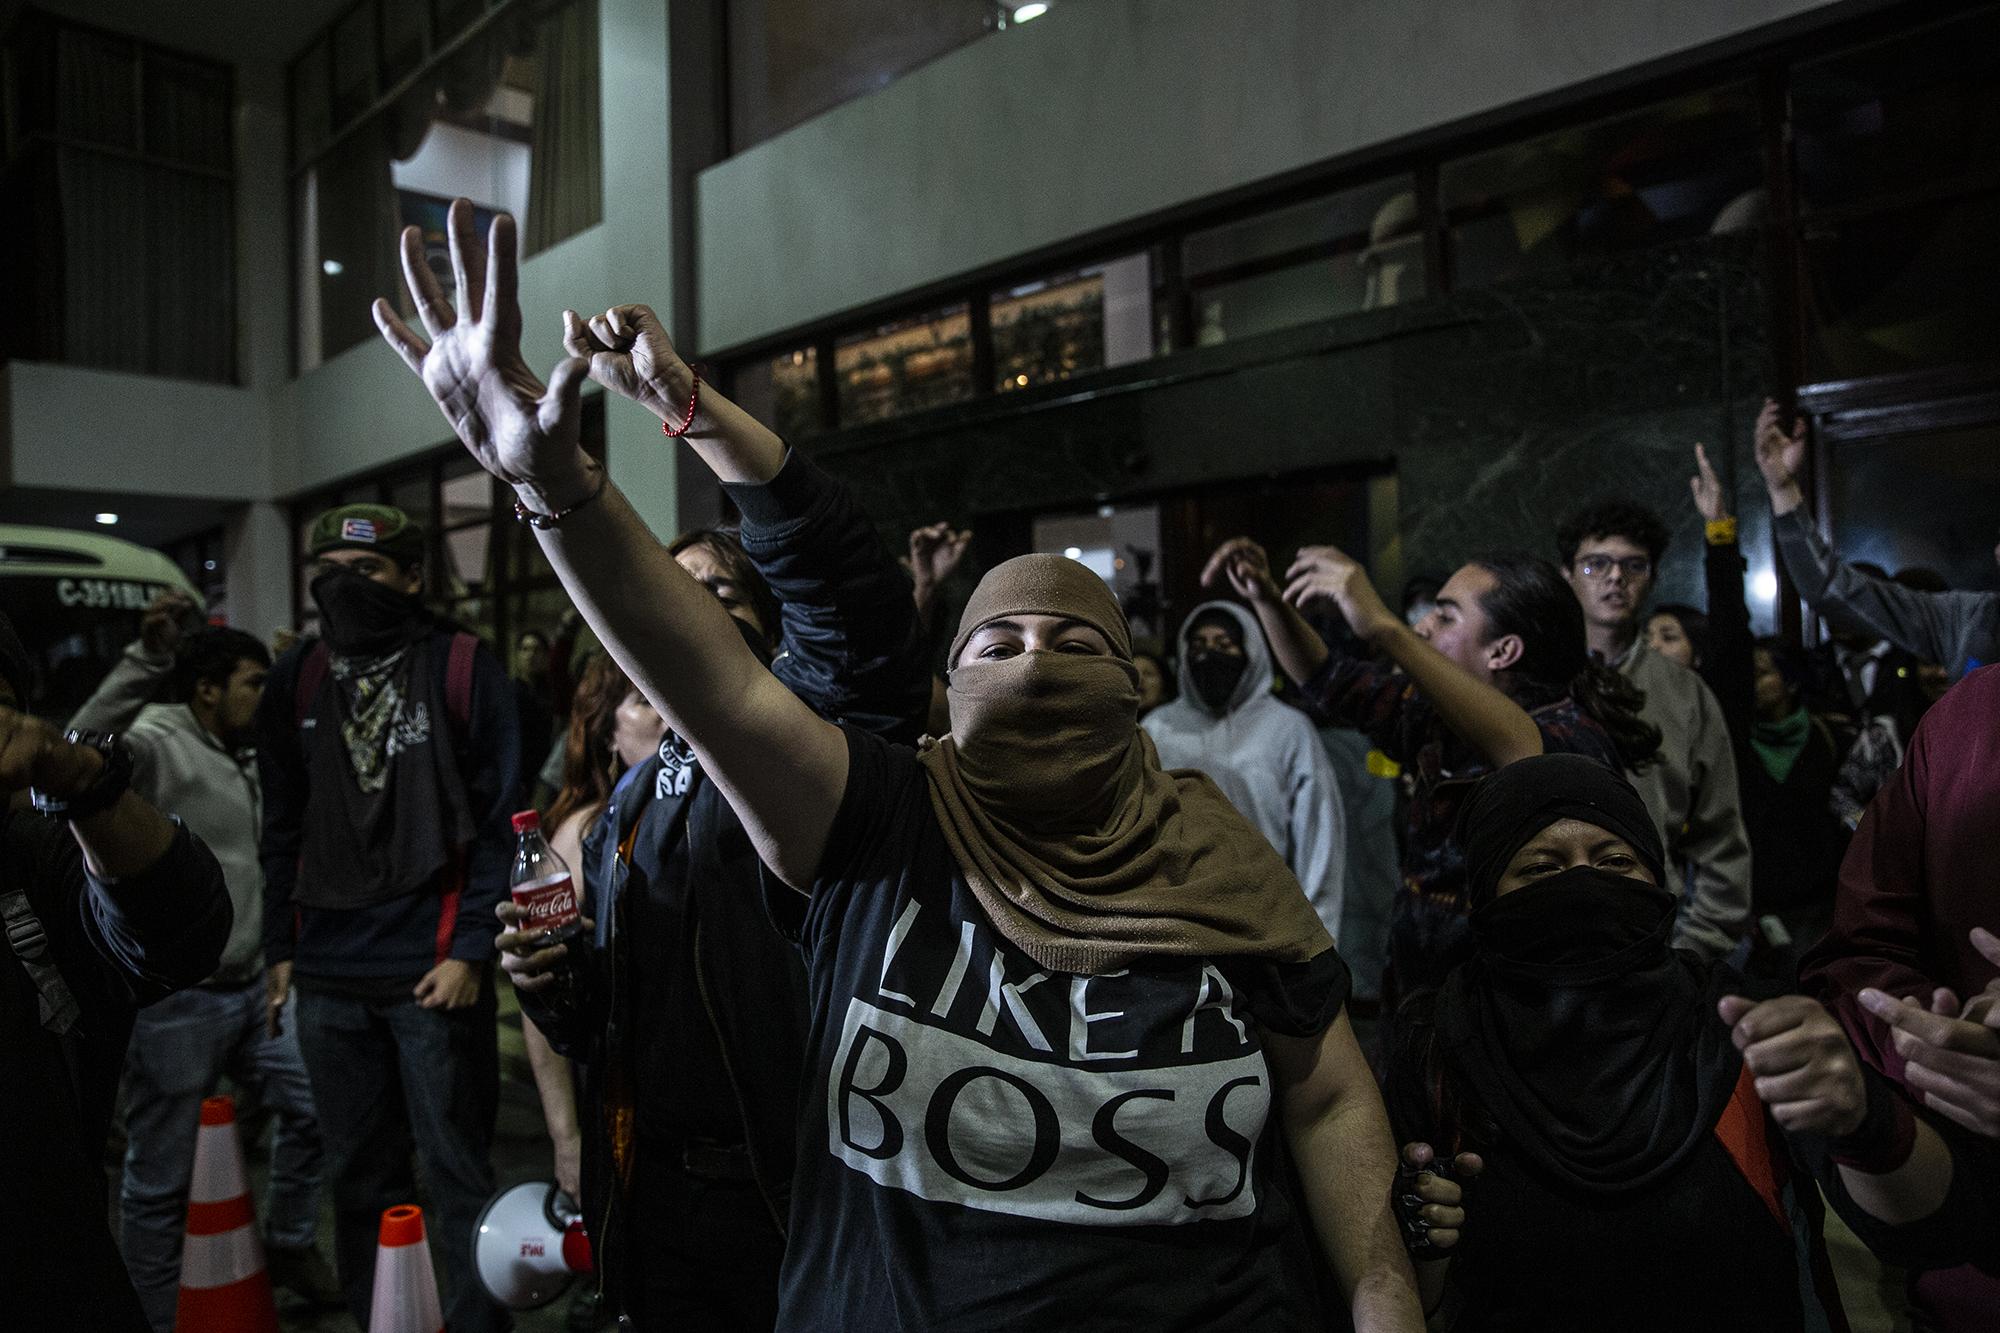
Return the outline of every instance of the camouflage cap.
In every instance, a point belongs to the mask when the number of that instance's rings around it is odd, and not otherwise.
[[[425,535],[423,527],[400,509],[380,504],[356,503],[324,512],[313,524],[308,553],[314,557],[336,550],[376,550],[405,567],[421,562],[425,553]]]

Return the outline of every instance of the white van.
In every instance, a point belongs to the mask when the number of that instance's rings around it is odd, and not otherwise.
[[[124,649],[137,635],[142,612],[156,594],[170,587],[200,597],[180,568],[159,552],[95,533],[0,523],[0,607],[10,619],[34,663],[35,675],[27,702],[29,711],[58,722],[68,718],[90,695]]]

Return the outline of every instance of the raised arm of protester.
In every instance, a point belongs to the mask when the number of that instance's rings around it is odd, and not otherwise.
[[[1542,736],[1531,717],[1499,689],[1464,672],[1386,607],[1359,564],[1332,545],[1303,548],[1287,572],[1288,583],[1281,594],[1261,546],[1247,538],[1236,538],[1219,548],[1203,571],[1203,583],[1212,585],[1222,578],[1253,607],[1283,670],[1302,687],[1325,667],[1331,653],[1299,612],[1310,606],[1336,607],[1358,638],[1384,654],[1403,671],[1447,725],[1496,767],[1543,752]]]
[[[166,590],[156,595],[142,616],[140,634],[125,650],[94,692],[69,721],[68,727],[111,732],[125,732],[148,703],[154,702],[161,683],[173,670],[176,652],[189,617],[199,617],[193,598],[177,590]]]
[[[905,743],[920,736],[931,687],[926,656],[917,636],[921,592],[913,609],[910,582],[849,490],[726,399],[693,385],[694,377],[650,307],[624,304],[585,322],[565,311],[566,345],[573,355],[588,356],[594,381],[645,406],[685,440],[720,481],[741,514],[739,540],[778,603],[770,609],[774,673],[822,718],[836,719]],[[965,533],[948,561],[934,562],[938,579],[949,575],[971,534]]]
[[[1727,494],[1702,445],[1695,445],[1696,474],[1689,480],[1693,501],[1705,524],[1705,573],[1709,635],[1707,655],[1697,668],[1716,696],[1738,755],[1739,771],[1749,752],[1749,739],[1755,712],[1754,644],[1744,585],[1745,564],[1739,543],[1736,519],[1729,511]]]
[[[2000,658],[2000,593],[1962,591],[1926,592],[1867,574],[1838,558],[1821,537],[1806,512],[1801,481],[1807,449],[1804,421],[1795,419],[1787,431],[1776,403],[1767,399],[1757,421],[1755,446],[1757,462],[1771,500],[1776,544],[1787,571],[1803,597],[1819,611],[1862,626],[1925,661],[1942,663],[1956,679],[1972,666]]]
[[[906,563],[912,578],[914,599],[923,629],[928,633],[934,624],[938,591],[957,569],[966,554],[974,534],[971,530],[956,530],[949,522],[941,521],[916,528],[908,535],[909,549]]]
[[[515,223],[504,214],[493,222],[483,260],[476,247],[470,203],[458,200],[447,217],[458,308],[446,301],[413,227],[401,239],[406,281],[427,336],[414,333],[383,299],[373,309],[383,336],[425,384],[455,432],[481,466],[515,488],[517,503],[566,588],[604,645],[678,733],[690,743],[742,818],[763,860],[794,888],[810,885],[846,783],[848,750],[841,730],[815,715],[757,660],[718,601],[680,567],[580,442],[580,392],[592,363],[575,355],[557,364],[546,387],[521,359]],[[727,435],[745,455],[781,464],[781,443],[718,392],[706,385],[688,390],[690,402],[707,408],[707,432]]]

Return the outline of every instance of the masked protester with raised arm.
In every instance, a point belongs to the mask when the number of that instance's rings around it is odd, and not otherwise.
[[[1281,667],[1298,687],[1294,699],[1317,723],[1358,728],[1412,777],[1413,794],[1406,803],[1402,882],[1391,904],[1382,1000],[1391,1013],[1401,994],[1438,981],[1467,941],[1463,851],[1454,835],[1461,802],[1484,773],[1546,750],[1581,753],[1608,766],[1641,762],[1658,747],[1659,733],[1637,721],[1637,697],[1614,674],[1591,665],[1584,651],[1581,615],[1553,567],[1530,557],[1494,554],[1466,563],[1441,587],[1430,612],[1413,628],[1387,609],[1358,564],[1332,546],[1302,549],[1281,592],[1260,545],[1241,537],[1217,548],[1204,573],[1204,583],[1226,582],[1256,610]],[[1359,641],[1377,648],[1382,660],[1334,652],[1300,614],[1300,606],[1337,609]]]
[[[453,1332],[506,1328],[507,1318],[478,1285],[471,1247],[476,1218],[495,1188],[490,1153],[499,1099],[492,928],[494,905],[506,896],[522,770],[514,692],[503,665],[473,635],[434,618],[421,601],[424,534],[403,512],[384,505],[350,505],[321,514],[310,527],[311,590],[323,631],[274,663],[259,709],[257,754],[264,795],[264,942],[269,1010],[275,1028],[296,984],[295,1020],[320,1121],[326,1180],[334,1199],[336,1271],[350,1312],[364,1323],[370,1308],[380,1214],[415,1197],[414,1157],[421,1162],[432,1236],[438,1237],[448,1325]]]
[[[1802,485],[1807,445],[1805,422],[1796,418],[1787,431],[1777,404],[1767,399],[1756,425],[1756,459],[1767,488],[1773,516],[1773,535],[1784,565],[1802,597],[1824,616],[1867,629],[1920,660],[1944,665],[1954,681],[1976,667],[2000,660],[2000,592],[1964,590],[1921,591],[1840,560],[1813,526]]]
[[[4,1208],[0,1208],[0,1279],[8,1328],[144,1333],[149,1325],[106,1224],[105,1147],[135,1011],[213,973],[230,936],[234,914],[221,868],[206,847],[180,823],[165,818],[130,789],[133,755],[112,735],[62,732],[18,710],[32,685],[31,663],[6,615],[0,614],[0,859],[0,916],[7,936],[0,948],[0,1139],[11,1147]]]
[[[523,994],[523,1009],[584,1069],[584,1203],[607,1299],[639,1329],[769,1329],[774,1325],[793,1179],[800,1087],[807,1070],[805,978],[796,949],[774,927],[764,900],[761,865],[743,827],[685,739],[673,733],[620,781],[580,851],[585,911],[595,929],[568,986],[549,984],[543,950],[513,931],[502,936],[503,961]],[[605,387],[653,408],[719,476],[743,520],[738,531],[691,531],[668,546],[677,564],[714,596],[757,657],[816,714],[910,742],[921,732],[930,679],[910,583],[844,487],[691,376],[650,308],[624,305],[587,321],[570,316],[567,341]]]
[[[1421,1316],[1386,1201],[1395,1158],[1377,1093],[1342,1010],[1346,972],[1293,876],[1206,779],[1164,774],[1138,727],[1128,628],[1102,580],[1062,557],[1028,557],[998,566],[975,589],[951,652],[951,736],[918,754],[819,717],[759,661],[723,608],[674,561],[577,441],[584,358],[564,361],[545,390],[520,361],[514,222],[496,219],[483,265],[473,246],[470,206],[459,200],[449,219],[461,307],[448,307],[410,234],[405,261],[426,338],[377,303],[377,320],[478,460],[513,486],[555,568],[597,632],[729,801],[766,866],[785,886],[806,959],[811,1030],[780,1321],[787,1328],[1012,1328],[1100,1309],[1155,1328],[1298,1328],[1317,1318],[1294,1197],[1301,1199],[1359,1329],[1417,1330]],[[1296,1197],[1277,1182],[1280,1133],[1302,1181]]]

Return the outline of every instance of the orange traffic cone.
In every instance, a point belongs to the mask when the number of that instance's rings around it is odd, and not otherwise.
[[[386,1209],[381,1218],[368,1333],[442,1333],[444,1322],[420,1207],[405,1205]]]
[[[175,1329],[191,1333],[277,1333],[278,1322],[272,1287],[266,1268],[236,1129],[233,1099],[223,1095],[203,1100],[191,1182]]]

